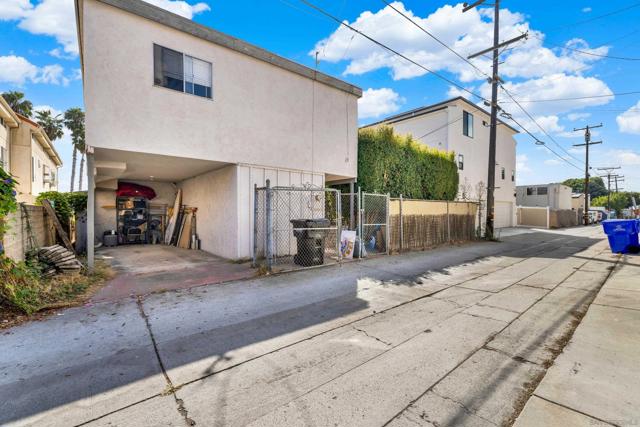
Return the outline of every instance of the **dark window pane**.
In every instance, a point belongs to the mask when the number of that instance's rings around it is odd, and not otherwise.
[[[184,91],[184,76],[183,57],[182,53],[160,46],[154,44],[154,84],[178,91]]]

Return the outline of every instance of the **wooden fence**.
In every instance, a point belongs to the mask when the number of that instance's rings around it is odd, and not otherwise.
[[[418,200],[390,199],[390,236],[389,243],[391,252],[398,252],[408,250],[421,250],[445,243],[453,242],[468,241],[476,238],[477,204],[466,202],[434,201]]]

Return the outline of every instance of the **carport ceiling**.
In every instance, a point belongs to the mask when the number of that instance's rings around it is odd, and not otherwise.
[[[229,163],[161,155],[100,148],[94,148],[96,175],[103,177],[137,180],[150,180],[170,182],[176,182],[230,165]]]

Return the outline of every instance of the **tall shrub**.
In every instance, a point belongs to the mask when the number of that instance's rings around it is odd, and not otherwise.
[[[401,194],[408,198],[439,200],[454,200],[458,191],[458,173],[454,153],[436,149],[419,143],[409,135],[397,135],[391,126],[380,126],[359,130],[358,151],[358,183],[364,191],[388,193],[395,197]]]

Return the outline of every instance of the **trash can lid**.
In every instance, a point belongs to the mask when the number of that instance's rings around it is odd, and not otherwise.
[[[625,219],[611,219],[605,220],[602,223],[604,231],[607,235],[624,232],[629,234],[633,234],[638,233],[639,228],[638,226],[639,224],[637,220],[633,219],[629,220]]]

